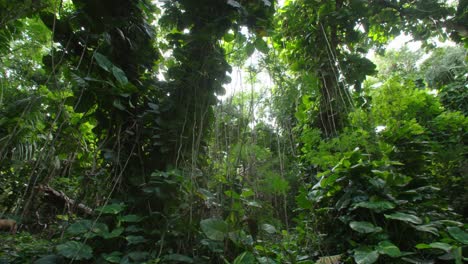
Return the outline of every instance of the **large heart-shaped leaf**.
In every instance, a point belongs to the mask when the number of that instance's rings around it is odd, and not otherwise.
[[[202,230],[209,239],[220,241],[224,240],[225,235],[228,231],[228,226],[223,220],[211,218],[209,219],[205,219],[200,222],[200,225]]]

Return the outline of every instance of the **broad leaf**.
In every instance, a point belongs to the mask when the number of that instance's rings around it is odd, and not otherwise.
[[[263,39],[259,38],[257,38],[255,42],[255,48],[259,51],[266,54],[267,52],[268,54],[269,48],[267,44]]]
[[[145,260],[149,258],[150,254],[149,252],[143,251],[135,251],[128,253],[129,258],[133,260],[139,262],[137,263],[141,263]]]
[[[256,263],[254,255],[250,252],[245,252],[243,253],[237,257],[236,258],[233,262],[233,264],[254,264]]]
[[[121,204],[112,204],[108,205],[102,206],[96,209],[96,211],[100,212],[104,214],[114,214],[114,215],[119,213],[125,209],[125,205]]]
[[[374,226],[372,223],[363,221],[353,221],[349,224],[352,229],[360,233],[370,233],[379,232],[383,230],[381,229],[383,228]]]
[[[236,8],[240,8],[242,7],[240,3],[238,1],[232,0],[228,0],[227,3],[228,4]]]
[[[223,40],[226,42],[232,42],[235,38],[234,34],[227,33],[227,35],[226,33],[223,37]]]
[[[438,230],[435,226],[431,224],[426,224],[428,225],[418,225],[414,226],[415,229],[419,231],[426,232],[433,234],[436,236],[439,236]]]
[[[263,230],[270,234],[273,234],[277,232],[276,228],[273,226],[269,224],[263,224],[262,227]]]
[[[140,244],[143,243],[147,241],[143,236],[138,236],[130,235],[126,237],[127,242],[128,240],[128,245]]]
[[[467,233],[461,229],[457,227],[448,227],[448,231],[450,235],[458,241],[466,245],[468,244],[468,233]]]
[[[432,248],[434,248],[444,250],[444,251],[449,252],[452,248],[452,246],[446,243],[440,242],[435,242],[428,245]]]
[[[378,260],[379,256],[379,255],[378,251],[367,249],[356,249],[354,253],[354,259],[357,264],[370,264],[374,263]]]
[[[224,240],[225,235],[228,231],[228,225],[222,220],[211,218],[209,219],[205,219],[200,222],[200,225],[202,230],[209,239],[220,241]]]
[[[106,234],[104,234],[104,238],[106,239],[110,239],[118,237],[123,233],[124,229],[123,227],[119,227],[115,229],[111,232]]]
[[[123,105],[119,99],[115,99],[113,102],[113,106],[120,110],[125,111],[126,109],[127,108]]]
[[[263,0],[264,5],[270,7],[271,6],[271,2],[268,0]]]
[[[386,214],[385,213],[385,218],[390,219],[398,220],[415,224],[421,224],[422,222],[422,220],[418,217],[414,215],[399,212],[388,215]]]
[[[70,241],[63,244],[58,245],[56,248],[58,253],[63,256],[67,258],[76,260],[91,259],[93,255],[92,254],[92,248],[85,244],[80,242],[74,241]]]
[[[393,203],[386,201],[369,201],[365,202],[361,202],[354,205],[355,208],[359,207],[364,208],[370,209],[377,212],[381,212],[387,210],[395,208],[395,206]]]
[[[100,236],[104,238],[109,234],[109,229],[107,225],[103,223],[94,223],[92,227],[91,228],[92,233],[96,235]],[[93,237],[93,236],[94,235],[90,236]]]
[[[397,257],[401,256],[401,252],[399,248],[395,245],[389,241],[383,241],[378,244],[378,250],[380,254],[384,254],[388,255],[392,257]]]
[[[440,249],[445,251],[448,252],[452,249],[452,246],[446,243],[440,242],[433,242],[435,243],[427,244],[420,244],[416,245],[416,248],[421,249]]]
[[[122,253],[117,251],[115,251],[109,254],[104,254],[106,253],[101,254],[102,258],[108,262],[113,263],[120,263],[121,257],[122,257]]]
[[[82,234],[88,232],[91,228],[93,224],[92,221],[88,220],[82,220],[73,224],[68,227],[67,232],[73,235],[75,235]]]
[[[112,73],[116,79],[119,83],[119,84],[124,85],[128,84],[128,80],[124,71],[118,67],[114,66],[112,68]]]
[[[113,67],[113,63],[105,56],[102,54],[98,52],[95,52],[94,57],[99,66],[103,69],[109,72],[110,72]]]
[[[128,223],[140,222],[143,218],[137,215],[132,214],[130,215],[126,215],[121,217],[120,220],[123,222],[130,222]]]

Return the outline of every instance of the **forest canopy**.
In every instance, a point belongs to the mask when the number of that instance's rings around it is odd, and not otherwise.
[[[247,264],[300,263],[305,264],[374,263],[465,263],[468,259],[468,1],[412,0],[158,0],[0,0],[0,220],[0,263],[218,263]],[[387,46],[404,36],[419,48],[404,43],[396,50]]]

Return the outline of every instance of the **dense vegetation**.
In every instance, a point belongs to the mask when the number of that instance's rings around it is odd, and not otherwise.
[[[336,263],[462,263],[468,259],[468,63],[468,1],[408,0],[285,0],[185,0],[161,1],[139,0],[0,0],[0,217],[17,220],[18,233],[0,232],[0,263]],[[385,49],[390,41],[403,33],[421,42],[421,49]],[[241,92],[224,95],[232,77],[241,83]]]

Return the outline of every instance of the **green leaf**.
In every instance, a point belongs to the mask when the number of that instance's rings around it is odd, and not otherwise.
[[[238,1],[232,0],[228,0],[227,3],[227,4],[231,5],[231,6],[236,8],[240,8],[242,7],[240,3]]]
[[[355,208],[359,207],[364,208],[370,209],[377,212],[381,212],[387,210],[395,208],[395,206],[393,203],[386,201],[369,201],[365,202],[361,202],[354,205]]]
[[[269,52],[269,48],[266,42],[261,38],[257,38],[255,42],[255,48],[259,51],[266,54],[267,53]]]
[[[108,72],[110,72],[113,67],[113,63],[105,56],[98,52],[95,52],[94,57],[96,61],[100,67]]]
[[[374,263],[378,260],[379,256],[379,255],[378,251],[374,251],[366,248],[362,248],[360,249],[356,249],[354,252],[354,259],[357,264],[370,264]]]
[[[226,42],[232,42],[235,38],[234,34],[227,33],[227,35],[226,33],[223,37],[223,40]]]
[[[452,249],[452,246],[446,243],[440,242],[433,242],[435,243],[427,244],[420,244],[416,245],[416,248],[421,249],[440,249],[445,251],[448,252]]]
[[[458,248],[453,249],[451,253],[455,259],[455,264],[462,264],[463,256],[462,247],[458,247]],[[468,261],[468,258],[463,259],[466,261]]]
[[[241,192],[240,197],[244,198],[248,198],[255,195],[255,193],[252,189],[248,188],[244,188],[243,190],[242,188],[242,194]]]
[[[110,239],[118,237],[123,233],[124,229],[123,227],[119,227],[115,229],[111,232],[106,234],[104,234],[104,238],[106,239]]]
[[[239,199],[240,197],[240,195],[234,191],[230,190],[228,190],[224,192],[226,196],[228,196],[230,198]]]
[[[147,241],[143,236],[138,236],[130,235],[126,237],[127,242],[128,240],[128,245],[140,244],[143,243]]]
[[[120,221],[125,222],[131,223],[140,222],[143,218],[137,215],[131,214],[130,215],[126,215],[121,217],[120,220]]]
[[[240,255],[236,257],[236,258],[233,262],[233,264],[254,264],[256,263],[254,255],[250,252],[245,252]]]
[[[277,264],[277,262],[270,258],[266,257],[258,257],[257,260],[259,264]]]
[[[129,258],[140,263],[149,258],[150,254],[149,252],[143,251],[133,251],[128,254]]]
[[[92,248],[87,245],[80,242],[74,241],[70,241],[63,244],[58,245],[56,248],[58,253],[63,256],[67,258],[76,260],[91,259],[93,255],[92,254]]]
[[[261,227],[263,230],[270,234],[273,234],[277,232],[276,228],[272,225],[268,224],[263,224]]]
[[[448,227],[447,229],[450,235],[458,241],[466,245],[468,244],[468,233],[457,227]]]
[[[268,0],[263,0],[264,5],[270,7],[271,6],[271,2]]]
[[[436,236],[439,236],[438,229],[432,224],[428,224],[426,225],[418,225],[414,226],[415,229],[419,231],[426,232],[433,234]]]
[[[113,102],[113,106],[120,110],[125,111],[126,109],[124,105],[122,105],[121,101],[119,99],[115,99]]]
[[[109,234],[109,230],[107,225],[103,223],[94,223],[92,227],[91,226],[91,231],[95,234],[100,236],[104,238],[105,237]]]
[[[112,68],[112,73],[116,79],[122,86],[128,84],[128,80],[124,71],[118,67],[114,66]]]
[[[223,241],[226,233],[228,232],[228,226],[223,220],[211,218],[209,219],[205,219],[200,222],[200,225],[202,230],[208,238],[214,240],[219,241]]]
[[[104,214],[112,214],[114,215],[119,213],[125,209],[125,205],[121,204],[112,204],[108,205],[102,206],[96,209],[96,211],[100,212]]]
[[[434,248],[444,250],[444,251],[449,252],[452,248],[452,246],[446,243],[440,242],[435,242],[428,245],[432,248]]]
[[[381,229],[383,228],[374,226],[372,223],[363,221],[361,222],[355,221],[353,221],[349,224],[352,229],[360,233],[370,233],[379,232],[383,230]]]
[[[296,198],[296,204],[297,204],[299,208],[304,209],[308,209],[312,208],[313,204],[308,198],[306,193],[302,192],[300,192],[298,196]]]
[[[172,254],[164,256],[164,260],[167,261],[172,261],[178,263],[194,263],[193,259],[190,257],[184,255],[178,254]]]
[[[74,235],[77,235],[82,234],[88,232],[91,228],[93,224],[92,221],[88,220],[82,220],[70,225],[71,226],[67,228],[67,233]]]
[[[255,48],[254,44],[253,44],[249,42],[248,44],[247,42],[245,49],[247,56],[248,57],[249,57],[254,53],[255,49]]]
[[[419,244],[418,243],[415,247],[418,249],[428,249],[432,248],[427,244],[423,243]]]
[[[390,256],[391,257],[399,257],[401,256],[401,252],[399,248],[395,245],[389,241],[381,241],[378,245],[378,250],[380,254],[385,254]]]
[[[388,215],[386,214],[385,213],[385,218],[389,219],[398,220],[415,224],[421,224],[422,222],[422,220],[418,217],[414,215],[399,212]]]
[[[120,263],[121,258],[122,254],[121,252],[115,251],[109,254],[107,254],[105,253],[101,254],[102,258],[108,262],[113,263]]]
[[[256,201],[248,201],[245,203],[249,206],[260,208],[262,208],[262,206]]]

